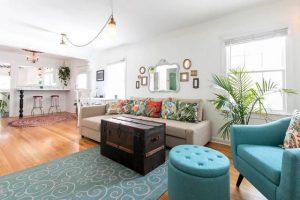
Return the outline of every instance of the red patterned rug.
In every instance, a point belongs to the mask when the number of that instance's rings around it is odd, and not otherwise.
[[[56,123],[68,121],[76,119],[76,115],[75,114],[67,113],[58,113],[56,114],[51,114],[42,116],[30,117],[25,117],[8,123],[9,126],[22,128],[27,127],[31,127],[42,126]]]

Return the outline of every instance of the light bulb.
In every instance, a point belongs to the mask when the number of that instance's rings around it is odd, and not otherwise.
[[[61,33],[61,38],[60,45],[65,45],[66,44],[64,38],[65,40],[66,34],[62,33]]]
[[[112,36],[116,36],[116,23],[113,16],[112,16],[108,25],[108,30],[110,35]]]

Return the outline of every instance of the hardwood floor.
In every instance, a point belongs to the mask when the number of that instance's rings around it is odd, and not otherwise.
[[[9,127],[7,122],[14,120],[13,118],[6,118],[4,119],[0,119],[0,176],[1,176],[38,165],[46,162],[55,159],[83,150],[84,150],[97,145],[98,143],[88,139],[80,137],[79,130],[76,126],[76,120],[39,127],[19,128]],[[266,199],[245,179],[244,179],[239,189],[235,185],[239,173],[233,167],[230,147],[225,145],[210,143],[206,146],[208,146],[222,152],[229,157],[231,162],[230,173],[230,180],[231,200],[254,200]],[[167,200],[168,196],[167,192],[160,197],[160,200]]]
[[[95,146],[97,143],[87,139],[81,139],[75,120],[62,123],[58,123],[51,125],[39,127],[17,128],[7,126],[8,122],[15,119],[9,119],[0,119],[0,175],[4,175],[10,173],[24,169],[55,159]]]

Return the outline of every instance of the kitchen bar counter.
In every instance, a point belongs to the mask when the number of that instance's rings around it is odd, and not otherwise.
[[[19,87],[21,88],[16,88],[17,90],[21,90],[26,91],[24,90],[31,91],[68,91],[71,89],[67,88],[66,89],[58,88],[42,88],[41,90],[41,88],[25,87]]]
[[[43,100],[44,104],[43,104],[46,109],[50,106],[50,100],[49,100],[51,95],[58,93],[60,94],[60,101],[65,102],[65,95],[62,95],[66,93],[64,92],[68,92],[71,90],[68,88],[64,88],[66,89],[60,88],[44,88],[42,89],[38,87],[17,87],[16,90],[19,91],[20,95],[19,96],[19,118],[22,118],[23,116],[24,101],[25,97],[25,93],[29,93],[29,97],[26,98],[27,102],[27,104],[25,104],[27,112],[32,106],[31,104],[32,100],[32,95],[40,95],[44,97]]]

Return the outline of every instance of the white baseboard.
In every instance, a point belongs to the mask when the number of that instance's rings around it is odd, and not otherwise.
[[[211,142],[215,143],[222,144],[230,146],[230,140],[225,140],[217,136],[213,136],[215,137],[212,137]]]

